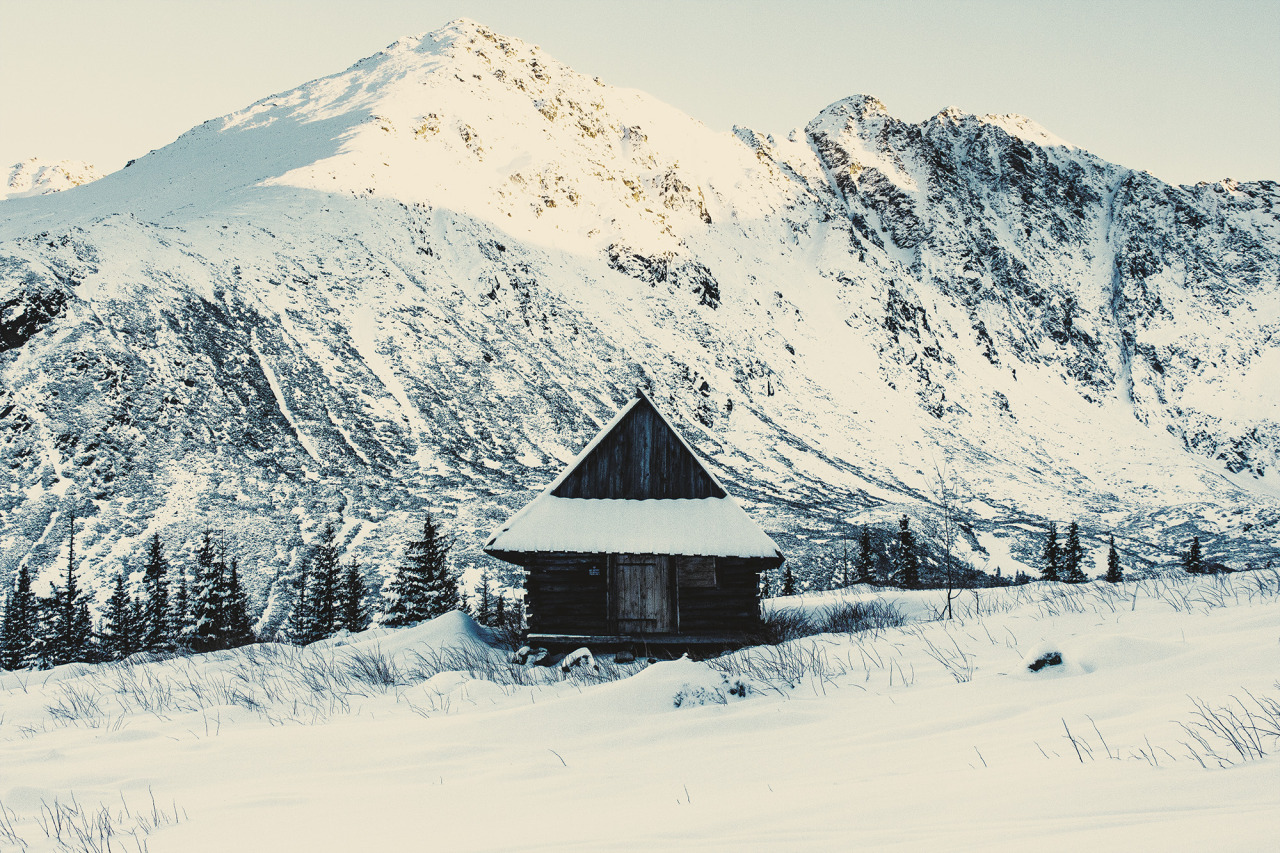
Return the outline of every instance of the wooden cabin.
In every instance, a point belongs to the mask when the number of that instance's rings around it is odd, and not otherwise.
[[[777,547],[707,470],[691,447],[641,391],[545,490],[492,534],[483,551],[525,569],[530,644],[552,646],[593,644],[598,647],[657,646],[676,650],[701,646],[734,646],[759,625],[759,575],[785,561]]]

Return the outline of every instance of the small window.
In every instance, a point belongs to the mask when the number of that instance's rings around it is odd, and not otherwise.
[[[683,588],[716,588],[717,582],[714,557],[702,557],[685,556],[675,558],[677,569],[679,586]]]

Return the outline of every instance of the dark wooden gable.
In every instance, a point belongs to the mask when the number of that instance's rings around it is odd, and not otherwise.
[[[645,397],[641,396],[634,406],[579,464],[552,493],[555,497],[629,500],[725,497],[725,492],[720,488]]]

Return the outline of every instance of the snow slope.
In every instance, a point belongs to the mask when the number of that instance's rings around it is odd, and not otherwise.
[[[1013,558],[1030,562],[1036,523],[1078,518],[1090,549],[1112,532],[1131,566],[1166,560],[1196,531],[1212,555],[1239,565],[1268,560],[1280,542],[1278,386],[1267,380],[1280,357],[1280,195],[1270,182],[1170,186],[1067,145],[1024,118],[945,111],[919,124],[903,123],[866,95],[839,101],[783,140],[745,129],[723,135],[639,92],[613,88],[474,22],[403,40],[341,72],[207,122],[123,169],[73,192],[0,202],[0,575],[24,563],[41,572],[65,555],[64,514],[74,504],[84,520],[80,545],[91,581],[136,560],[148,535],[160,531],[181,561],[206,523],[233,538],[258,604],[265,604],[327,518],[340,523],[344,548],[378,571],[390,567],[426,506],[445,514],[463,557],[473,561],[484,534],[533,495],[642,386],[799,567],[861,519],[928,514],[931,472],[945,462],[974,501],[974,546],[1000,531]]]
[[[1280,699],[1274,655],[1280,630],[1280,580],[1273,571],[1211,578],[1168,577],[1110,587],[1041,585],[966,594],[952,622],[918,621],[876,633],[829,635],[741,651],[708,664],[685,660],[655,664],[621,680],[585,672],[485,665],[475,624],[457,614],[410,629],[357,635],[303,650],[268,645],[171,661],[0,675],[0,827],[38,851],[57,849],[37,825],[42,806],[74,801],[93,818],[105,808],[119,848],[135,849],[139,838],[152,853],[237,849],[312,851],[435,847],[459,850],[886,850],[1271,849],[1280,807],[1280,705],[1248,758],[1197,725],[1221,707],[1250,708]],[[939,593],[900,593],[907,611],[925,612]],[[1031,673],[1028,663],[1055,650],[1063,663]],[[393,675],[384,682],[367,676],[379,659]]]
[[[65,160],[50,162],[37,158],[29,158],[10,167],[0,200],[27,197],[57,192],[97,180],[101,175],[93,165],[82,161]]]

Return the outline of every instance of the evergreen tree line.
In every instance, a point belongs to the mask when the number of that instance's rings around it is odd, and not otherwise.
[[[67,663],[119,660],[138,652],[187,653],[233,648],[257,641],[247,595],[240,580],[239,561],[210,529],[204,531],[194,557],[193,573],[171,566],[158,533],[149,542],[138,589],[131,591],[124,572],[118,572],[111,581],[111,592],[96,629],[91,615],[89,593],[78,585],[74,533],[75,519],[72,515],[68,529],[70,544],[66,572],[46,598],[33,594],[31,573],[24,567],[17,572],[0,618],[0,669],[47,668]],[[375,620],[389,627],[404,626],[467,607],[450,555],[452,545],[433,516],[428,512],[420,538],[411,539],[380,603],[367,589],[363,568],[354,556],[342,565],[337,532],[331,523],[302,560],[299,572],[282,591],[292,599],[279,637],[302,646],[344,631],[363,631]],[[503,627],[523,622],[523,609],[495,592],[486,571],[472,608],[479,622]]]
[[[803,578],[797,577],[789,563],[761,577],[761,595],[767,597],[794,595],[799,592],[837,589],[859,584],[866,584],[910,589],[938,585],[938,570],[927,565],[928,555],[918,542],[908,517],[904,516],[898,522],[899,528],[891,538],[884,531],[863,525],[854,540],[843,539]],[[1056,521],[1047,523],[1041,548],[1041,580],[1080,583],[1087,581],[1085,553],[1080,540],[1078,523],[1073,521],[1068,524],[1065,540],[1061,539]],[[1198,536],[1194,536],[1180,556],[1183,569],[1191,574],[1212,573],[1228,570],[1220,564],[1205,562]],[[1013,577],[989,576],[965,566],[959,586],[991,586],[1016,585],[1029,582],[1032,578],[1020,571]],[[1112,534],[1109,538],[1106,569],[1099,579],[1113,583],[1120,583],[1125,575]]]
[[[1077,525],[1074,521],[1069,524],[1065,543],[1058,543],[1057,523],[1049,522],[1046,529],[1042,552],[1042,579],[1048,581],[1060,581],[1070,583],[1080,583],[1089,579],[1083,570],[1083,555],[1080,544]],[[1180,565],[1189,574],[1211,574],[1230,570],[1226,566],[1216,563],[1205,563],[1198,536],[1193,536],[1186,549],[1180,555]],[[1116,584],[1123,580],[1123,571],[1118,553],[1115,546],[1114,535],[1110,535],[1105,571],[1099,579]]]
[[[31,572],[25,567],[19,569],[7,598],[0,626],[0,668],[11,670],[27,667],[46,668],[68,663],[119,660],[139,652],[184,653],[230,648],[255,641],[246,594],[240,582],[237,557],[228,557],[226,544],[215,541],[212,531],[206,530],[195,556],[195,574],[171,569],[158,533],[149,542],[139,589],[130,592],[123,570],[111,580],[111,593],[96,627],[90,614],[90,595],[77,581],[74,529],[75,515],[70,516],[68,528],[69,547],[66,572],[47,597],[36,596],[31,589]]]
[[[838,589],[860,584],[911,589],[941,585],[947,567],[931,564],[929,551],[919,541],[908,516],[899,518],[897,531],[886,531],[866,525],[860,527],[854,540],[843,539],[799,579],[788,562],[772,573],[762,573],[761,594],[766,597],[794,595],[799,592]],[[959,569],[965,586],[1007,585],[1011,580],[992,577],[966,566],[952,566]]]

